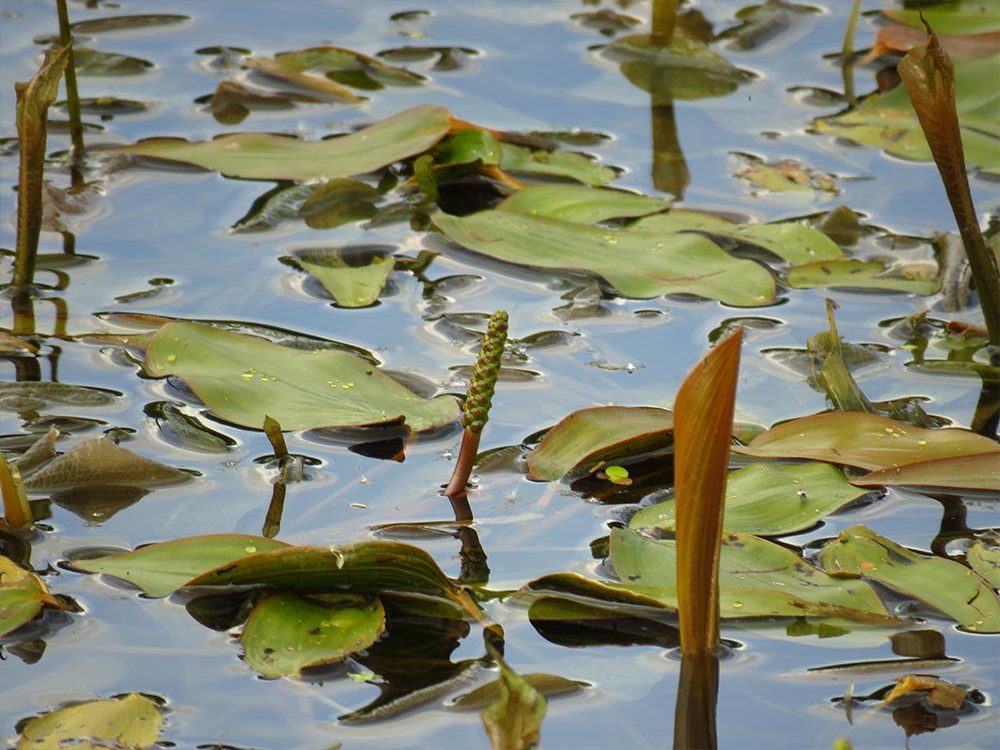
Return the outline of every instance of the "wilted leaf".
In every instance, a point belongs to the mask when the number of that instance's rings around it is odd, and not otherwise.
[[[660,212],[670,207],[670,202],[624,191],[562,184],[532,186],[516,192],[501,203],[498,209],[546,217],[584,224],[591,224],[614,218],[637,217]]]
[[[875,471],[852,481],[857,485],[865,487],[882,486],[904,486],[934,488],[951,488],[1000,493],[1000,455],[988,453],[969,455],[961,455],[923,460]]]
[[[486,210],[463,218],[438,212],[431,217],[434,223],[454,242],[499,260],[537,268],[585,271],[604,278],[624,296],[643,299],[678,293],[693,294],[740,306],[759,306],[773,303],[775,296],[774,280],[764,268],[751,261],[734,259],[708,239],[695,235],[663,235],[658,233],[611,229],[501,210]]]
[[[22,625],[34,619],[41,611],[44,606],[63,609],[63,604],[51,595],[40,578],[33,573],[21,568],[5,556],[0,555],[0,637],[12,632]]]
[[[173,485],[189,481],[192,476],[179,470],[144,457],[116,444],[105,437],[87,439],[35,471],[25,478],[25,488],[31,492],[48,491],[93,485],[121,485],[140,488],[149,488]]]
[[[906,675],[896,679],[897,683],[890,692],[883,700],[883,705],[889,705],[899,698],[915,693],[927,693],[926,699],[933,704],[946,709],[956,710],[961,707],[966,698],[967,690],[961,687],[935,677],[924,675]]]
[[[500,167],[504,170],[520,173],[538,174],[575,179],[588,185],[600,186],[615,178],[615,173],[611,168],[605,167],[581,154],[559,150],[548,151],[542,150],[532,150],[525,147],[507,143],[501,143],[501,154]]]
[[[286,543],[262,537],[238,534],[214,534],[190,537],[140,547],[132,551],[94,558],[71,561],[72,568],[83,572],[105,574],[124,579],[142,589],[150,597],[165,597],[197,576],[244,557],[287,547]]]
[[[962,627],[973,632],[992,633],[1000,632],[1000,599],[988,584],[969,568],[957,562],[940,557],[917,554],[858,524],[842,531],[836,539],[823,547],[820,557],[824,569],[831,574],[868,578],[917,599],[957,621]]]
[[[667,410],[650,407],[634,407],[606,406],[578,410],[566,417],[548,431],[538,446],[528,457],[529,479],[550,481],[560,479],[578,467],[581,473],[590,473],[612,460],[668,447],[673,426],[673,415]]]
[[[987,438],[963,429],[951,428],[935,430],[915,427],[886,417],[856,412],[840,412],[803,417],[785,422],[757,436],[746,446],[734,447],[735,452],[763,458],[799,458],[824,461],[874,470],[934,458],[980,454],[993,454],[1000,461],[1000,446]]]
[[[843,254],[839,247],[828,237],[817,229],[795,222],[788,222],[761,224],[740,224],[708,213],[679,209],[673,209],[668,212],[645,218],[631,225],[632,229],[650,232],[700,232],[716,237],[723,237],[741,243],[762,247],[781,258],[794,264],[843,258]]]
[[[265,133],[250,133],[223,135],[207,142],[191,142],[179,139],[151,139],[111,149],[116,152],[183,162],[220,172],[228,176],[247,179],[306,179],[347,177],[372,171],[427,150],[446,134],[450,126],[450,115],[446,109],[433,105],[420,105],[347,135],[315,142]]]
[[[879,26],[874,45],[870,51],[859,63],[867,65],[887,53],[904,53],[914,47],[927,42],[929,37],[924,29],[900,25]],[[938,34],[938,38],[943,49],[954,59],[974,59],[995,57],[1000,51],[1000,31],[963,35]]]
[[[342,660],[351,653],[368,648],[385,630],[385,612],[378,599],[362,600],[352,597],[338,597],[332,601],[321,601],[289,593],[279,593],[270,596],[256,604],[250,613],[240,638],[248,665],[266,677],[297,676],[303,669],[325,665]]]
[[[781,536],[810,528],[826,516],[866,493],[852,485],[842,471],[826,463],[781,464],[760,463],[730,472],[726,488],[724,529],[764,536]],[[629,527],[637,530],[654,528],[672,532],[675,527],[675,503],[673,499],[640,509],[630,520]]]
[[[871,587],[862,581],[837,579],[814,567],[783,546],[746,534],[723,531],[719,581],[720,613],[722,618],[797,616],[827,617],[888,624],[892,622],[884,606]],[[677,608],[676,545],[673,540],[655,540],[628,529],[612,529],[611,542],[611,562],[624,587],[633,592],[657,599],[667,607]]]
[[[347,352],[328,349],[293,349],[253,336],[190,323],[176,322],[165,324],[150,341],[145,368],[155,377],[175,374],[183,379],[219,418],[258,430],[268,414],[287,430],[384,424],[404,421],[411,430],[419,431],[450,424],[458,415],[458,403],[450,395],[425,400],[374,367],[370,362]]]
[[[941,287],[935,268],[922,265],[892,267],[888,268],[880,261],[864,261],[852,259],[818,261],[794,266],[787,271],[787,284],[794,288],[844,288],[885,290],[924,295],[935,294]]]
[[[29,721],[24,727],[16,750],[104,750],[111,748],[118,750],[146,750],[153,747],[158,741],[163,720],[157,705],[148,698],[136,692],[122,697],[80,703],[56,710]]]

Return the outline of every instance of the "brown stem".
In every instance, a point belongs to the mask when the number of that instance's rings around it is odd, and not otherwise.
[[[674,745],[675,750],[715,750],[718,746],[717,738],[716,715],[719,673],[718,660],[714,654],[701,652],[696,654],[685,653],[682,658],[677,697],[675,706]]]
[[[652,12],[652,37],[656,46],[670,46],[675,29],[678,0],[654,0]]]
[[[471,521],[473,516],[466,489],[478,450],[481,435],[467,427],[463,432],[459,453],[450,479],[444,493],[451,501],[456,521]]]

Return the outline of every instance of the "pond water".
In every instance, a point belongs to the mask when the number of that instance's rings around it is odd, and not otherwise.
[[[201,625],[177,596],[152,600],[114,578],[78,573],[61,564],[85,550],[116,550],[203,533],[261,534],[277,473],[265,433],[217,420],[180,379],[148,378],[127,348],[95,335],[128,330],[123,313],[257,324],[360,347],[428,393],[463,394],[488,313],[509,310],[511,340],[481,448],[516,448],[478,471],[470,497],[493,591],[511,591],[544,574],[570,570],[599,578],[610,572],[591,548],[656,485],[599,501],[563,483],[528,481],[520,458],[543,431],[574,410],[602,404],[670,406],[685,375],[732,320],[746,322],[736,419],[762,426],[827,410],[827,397],[781,354],[827,328],[825,298],[836,300],[840,336],[876,353],[854,376],[872,402],[920,396],[923,410],[955,426],[970,426],[980,400],[980,378],[913,367],[912,347],[884,323],[918,313],[982,323],[979,308],[944,313],[944,294],[779,287],[776,303],[747,309],[683,294],[627,300],[585,275],[524,268],[461,249],[406,218],[313,229],[296,216],[253,231],[232,231],[276,181],[231,179],[215,172],[89,155],[86,175],[95,185],[89,207],[65,218],[70,233],[42,232],[40,253],[59,253],[70,236],[81,263],[37,278],[50,287],[34,302],[37,354],[4,354],[4,381],[41,380],[111,389],[122,395],[103,405],[48,404],[36,409],[5,399],[0,411],[3,447],[19,452],[51,422],[67,433],[59,448],[112,430],[134,452],[198,473],[192,482],[131,497],[32,493],[42,529],[30,536],[30,563],[53,593],[73,598],[81,612],[51,613],[5,637],[0,672],[0,737],[16,744],[21,720],[69,703],[135,692],[158,697],[166,708],[161,743],[181,748],[489,748],[478,713],[447,709],[445,701],[497,676],[487,669],[384,720],[353,723],[337,719],[370,703],[392,678],[356,659],[304,679],[264,680],[242,661],[237,628]],[[665,103],[631,83],[601,47],[626,34],[648,33],[648,2],[363,2],[97,2],[70,2],[72,21],[168,12],[186,19],[137,28],[77,30],[77,45],[150,61],[133,75],[80,75],[81,97],[113,97],[138,103],[123,114],[106,104],[84,114],[88,147],[167,135],[203,141],[224,132],[268,131],[314,140],[377,121],[419,104],[442,104],[457,118],[500,131],[604,133],[575,147],[618,169],[611,186],[762,222],[816,215],[847,205],[873,227],[851,251],[857,256],[931,266],[939,256],[930,239],[955,227],[935,167],[815,132],[813,120],[845,109],[841,48],[851,3],[768,4],[779,22],[739,36],[744,1],[706,0],[684,4],[718,37],[711,47],[751,75],[729,94]],[[721,661],[717,715],[720,747],[829,748],[843,736],[860,748],[903,748],[908,739],[893,712],[859,701],[851,716],[837,700],[849,689],[863,697],[894,682],[903,669],[815,671],[816,667],[894,658],[884,631],[831,638],[786,637],[786,622],[723,621],[732,652]],[[582,691],[550,700],[541,735],[547,748],[661,747],[670,742],[680,660],[655,637],[564,646],[541,635],[518,604],[498,598],[485,606],[506,632],[506,661],[520,673],[545,672],[588,683]],[[403,462],[382,459],[300,430],[285,434],[291,453],[311,457],[304,481],[288,483],[278,538],[292,544],[333,545],[372,539],[378,524],[449,521],[451,508],[440,494],[458,450],[460,430],[454,425],[409,441]],[[208,100],[221,81],[238,81],[264,92],[290,89],[247,69],[245,59],[322,45],[342,46],[368,55],[408,46],[451,48],[445,63],[392,61],[426,77],[421,85],[379,87],[361,104],[325,101],[251,107],[242,121],[219,122]],[[996,525],[997,494],[961,498],[890,489],[847,507],[782,543],[811,549],[860,523],[914,550],[929,552],[941,527],[962,512],[971,530]],[[959,629],[951,619],[888,594],[943,634],[951,662],[924,670],[977,691],[961,712],[924,712],[939,729],[908,738],[909,748],[987,747],[996,741],[997,640]],[[0,247],[14,248],[17,159],[13,83],[31,78],[41,58],[39,39],[57,32],[55,4],[2,0]],[[397,258],[439,252],[419,273],[396,267],[376,303],[359,309],[335,305],[321,285],[286,259],[299,249],[360,245],[386,245]],[[749,162],[743,154],[771,163],[793,159],[835,178],[835,188],[771,191],[740,176]],[[435,639],[427,670],[484,656],[476,624],[469,635],[417,625],[396,648],[418,650]],[[162,401],[229,438],[230,447],[196,451],[155,410]],[[414,532],[403,540],[427,550],[448,575],[458,577],[461,562],[455,537]],[[997,182],[976,174],[971,188],[985,226],[998,208]],[[874,11],[903,3],[864,1],[855,46],[869,48],[881,21]],[[450,188],[441,205],[485,207],[471,184]],[[850,73],[858,96],[876,90],[877,61]],[[54,157],[47,174],[57,186],[68,185],[66,163]],[[65,128],[51,129],[48,153],[67,150]],[[925,354],[928,359],[949,357],[940,340]],[[67,118],[57,103],[49,117]]]

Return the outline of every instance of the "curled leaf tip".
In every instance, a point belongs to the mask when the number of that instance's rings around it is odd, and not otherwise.
[[[491,317],[483,339],[482,346],[471,377],[464,408],[462,423],[463,427],[480,434],[487,422],[497,379],[500,371],[501,362],[508,331],[508,313],[503,310],[497,310]]]

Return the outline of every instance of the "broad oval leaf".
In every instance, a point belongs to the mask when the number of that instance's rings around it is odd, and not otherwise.
[[[740,224],[709,213],[677,209],[673,209],[668,212],[645,218],[631,225],[632,229],[651,232],[699,232],[761,247],[790,263],[805,263],[842,258],[843,254],[838,245],[822,232],[804,224],[789,222],[758,224]]]
[[[836,539],[823,547],[820,557],[824,569],[832,574],[868,578],[919,600],[957,621],[964,629],[984,633],[1000,633],[1000,599],[987,582],[963,564],[940,557],[919,555],[859,524],[842,531]]]
[[[150,488],[174,485],[190,481],[191,475],[180,470],[149,459],[119,445],[104,437],[87,439],[60,456],[45,464],[26,477],[25,488],[29,491],[48,491],[87,486],[126,486],[140,488]]]
[[[248,179],[306,179],[347,177],[372,171],[427,150],[448,133],[451,121],[449,112],[441,106],[421,104],[351,134],[316,142],[308,142],[288,137],[265,133],[247,133],[223,135],[207,142],[191,142],[180,139],[157,138],[111,149],[115,152],[178,161],[217,171],[232,177]]]
[[[602,188],[593,188],[577,185],[550,184],[531,186],[516,192],[501,203],[498,209],[547,217],[584,224],[591,224],[614,218],[628,218],[644,216],[666,210],[671,206],[670,202],[624,191]]]
[[[855,259],[826,260],[794,266],[788,269],[786,277],[788,285],[794,288],[836,288],[884,290],[931,296],[939,290],[940,284],[936,271],[925,265],[904,266],[900,268],[888,268],[880,261],[863,261]]]
[[[528,478],[546,481],[558,480],[578,468],[581,473],[588,473],[615,459],[668,446],[673,428],[673,414],[665,409],[646,407],[603,406],[578,410],[566,417],[547,432],[536,449],[528,457]]]
[[[786,548],[755,536],[724,531],[721,551],[719,585],[721,618],[784,616],[811,616],[840,618],[886,624],[891,623],[883,604],[872,588],[863,581],[837,579],[814,567]],[[655,540],[628,529],[617,528],[611,534],[611,562],[624,587],[659,600],[667,606],[677,608],[676,547],[674,540]]]
[[[385,629],[385,612],[379,599],[359,600],[354,597],[339,597],[329,603],[291,593],[277,593],[262,600],[252,608],[240,638],[248,665],[267,678],[298,675],[303,669],[330,664],[341,660],[352,653],[366,648],[376,641]]]
[[[266,586],[302,594],[340,593],[377,594],[430,597],[455,604],[474,617],[478,616],[478,610],[465,592],[443,573],[431,556],[420,548],[397,542],[368,541],[327,547],[309,546],[294,546],[242,558],[193,578],[186,585],[190,587]]]
[[[120,748],[124,750],[146,750],[153,747],[158,741],[163,720],[157,704],[139,693],[131,693],[124,696],[105,700],[88,701],[61,708],[29,721],[23,728],[17,750],[61,750],[72,747],[76,750],[98,750],[102,748]]]
[[[143,590],[150,597],[163,597],[169,595],[195,577],[231,562],[252,555],[288,547],[286,543],[257,536],[237,534],[213,534],[185,538],[140,547],[132,551],[87,559],[73,560],[69,565],[74,569],[83,572],[105,574],[126,580]]]
[[[842,471],[826,463],[782,464],[761,463],[748,466],[730,473],[726,487],[724,529],[764,536],[781,536],[810,528],[827,515],[864,494],[865,490],[853,486]],[[672,499],[642,509],[629,520],[629,527],[637,530],[655,528],[665,531],[673,531],[675,527],[675,504]]]
[[[857,412],[837,412],[798,418],[781,424],[757,436],[746,446],[733,447],[735,452],[763,458],[801,458],[859,467],[871,470],[886,468],[933,458],[979,454],[992,454],[1000,461],[1000,445],[980,435],[958,428],[934,429],[921,428],[886,417]]]
[[[976,490],[1000,494],[1000,455],[983,453],[967,456],[962,455],[924,460],[871,472],[853,481],[856,485],[865,487],[880,486],[903,486]]]
[[[63,610],[63,605],[49,593],[45,585],[37,575],[21,568],[5,556],[0,556],[0,638],[37,617],[45,605]]]
[[[449,395],[425,400],[380,371],[368,361],[347,352],[325,349],[293,349],[253,336],[186,322],[174,322],[165,324],[152,338],[147,349],[146,370],[153,376],[177,375],[183,379],[220,419],[260,430],[266,415],[278,420],[284,430],[388,424],[404,421],[409,430],[419,431],[447,425],[458,417],[458,402]]]
[[[503,261],[538,268],[584,271],[604,278],[624,296],[645,299],[667,294],[686,293],[714,299],[736,306],[759,306],[775,302],[775,283],[768,271],[754,262],[731,257],[709,239],[695,235],[670,235],[605,228],[502,210],[488,210],[464,217],[453,216],[438,212],[431,217],[434,223],[453,241],[475,251]]]

